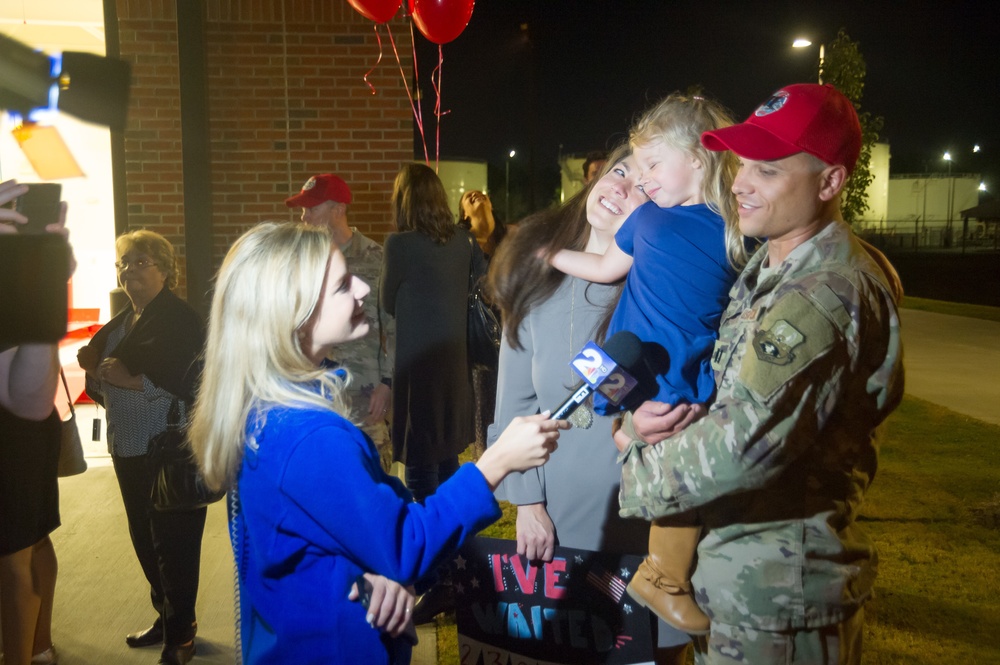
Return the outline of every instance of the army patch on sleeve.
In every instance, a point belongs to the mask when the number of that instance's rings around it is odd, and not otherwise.
[[[806,341],[806,337],[786,320],[779,320],[773,324],[769,330],[760,330],[754,335],[753,346],[758,359],[765,362],[777,365],[788,365],[795,359],[794,349]]]
[[[761,319],[759,328],[748,341],[746,349],[740,362],[739,378],[745,387],[768,400],[797,376],[803,373],[810,364],[830,350],[834,343],[835,333],[831,324],[814,303],[797,291],[792,291],[781,297]]]

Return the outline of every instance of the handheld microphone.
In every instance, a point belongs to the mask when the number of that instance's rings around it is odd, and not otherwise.
[[[592,342],[588,343],[572,363],[575,369],[586,380],[551,414],[550,419],[564,419],[574,412],[595,389],[600,389],[617,404],[637,383],[628,372],[638,365],[642,354],[642,347],[639,338],[629,331],[619,331],[610,337],[602,349]],[[602,384],[610,386],[608,392],[602,388]],[[610,360],[610,369],[605,363]]]

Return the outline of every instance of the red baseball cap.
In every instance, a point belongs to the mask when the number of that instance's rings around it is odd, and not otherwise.
[[[806,84],[796,84],[781,88],[755,110],[744,123],[702,133],[701,139],[704,146],[711,151],[731,150],[739,156],[754,160],[765,161],[776,160],[801,152],[809,153],[830,165],[844,165],[852,173],[861,149],[861,130],[857,114],[851,101],[832,85]]]
[[[340,203],[350,204],[352,200],[351,190],[344,180],[335,174],[320,174],[309,178],[304,184],[299,193],[286,199],[285,202],[288,207],[295,207],[312,208],[328,200]]]

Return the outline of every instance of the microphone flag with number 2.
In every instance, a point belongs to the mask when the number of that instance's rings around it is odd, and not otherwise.
[[[629,331],[619,331],[609,338],[603,349],[590,340],[569,364],[584,381],[551,415],[551,419],[562,419],[568,417],[595,389],[603,394],[608,400],[617,405],[638,384],[633,374],[641,359],[642,347],[639,338]]]

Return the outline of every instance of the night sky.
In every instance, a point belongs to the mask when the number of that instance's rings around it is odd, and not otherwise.
[[[578,154],[617,143],[637,114],[665,94],[698,85],[743,119],[774,90],[789,83],[815,80],[819,41],[830,43],[841,27],[859,44],[868,68],[861,108],[886,118],[881,140],[890,142],[892,173],[944,170],[943,151],[952,151],[955,172],[984,172],[994,193],[1000,186],[993,174],[1000,168],[1000,10],[995,3],[966,1],[826,2],[799,1],[743,2],[648,0],[477,0],[468,28],[455,40],[443,46],[443,108],[450,112],[441,121],[441,158],[487,160],[491,165],[491,187],[502,186],[504,160],[512,147],[520,154],[511,166],[512,187],[535,187],[536,205],[544,204],[555,185],[557,154]],[[420,84],[427,100],[434,95],[428,83],[437,58],[437,47],[417,33]],[[424,121],[433,160],[434,122],[426,101]],[[796,36],[809,36],[815,46],[793,50],[791,43]],[[976,142],[982,147],[978,155],[971,153]]]

